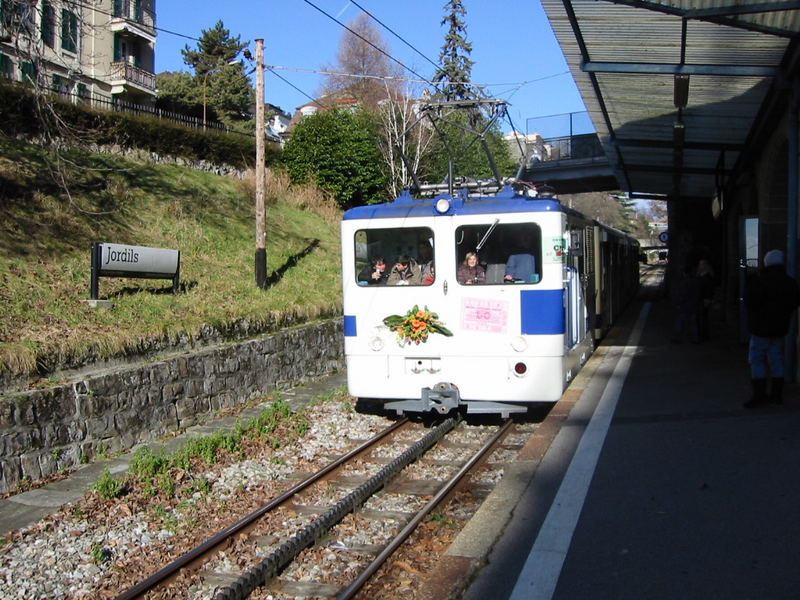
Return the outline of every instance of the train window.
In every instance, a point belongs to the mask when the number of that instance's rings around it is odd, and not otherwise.
[[[435,252],[434,237],[431,229],[426,227],[406,228],[366,229],[356,231],[354,236],[355,250],[355,270],[356,280],[359,286],[384,285],[431,285],[435,279],[434,266]]]
[[[457,281],[464,286],[478,283],[493,284],[516,283],[537,283],[541,280],[542,270],[542,239],[540,226],[535,223],[519,223],[501,224],[497,220],[493,223],[460,226],[456,231]]]

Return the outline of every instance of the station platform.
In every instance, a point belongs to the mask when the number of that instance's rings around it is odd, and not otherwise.
[[[594,371],[589,382],[577,382],[579,397],[515,504],[514,512],[462,595],[462,600],[642,600],[707,599],[797,600],[800,596],[800,395],[797,384],[786,384],[783,405],[754,409],[742,408],[750,393],[746,345],[740,338],[738,323],[722,321],[721,315],[712,313],[711,340],[699,344],[670,342],[674,312],[666,296],[651,296],[632,305],[586,365]]]

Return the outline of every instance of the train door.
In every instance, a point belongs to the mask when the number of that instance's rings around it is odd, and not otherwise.
[[[585,239],[583,227],[574,227],[568,231],[567,241],[569,245],[567,249],[564,266],[565,299],[566,321],[566,335],[565,344],[568,350],[582,341],[585,337],[587,325],[587,311],[585,293]]]

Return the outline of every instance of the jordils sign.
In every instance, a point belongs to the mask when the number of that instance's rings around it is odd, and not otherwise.
[[[172,291],[176,294],[179,286],[180,262],[180,252],[176,250],[108,243],[93,242],[92,247],[92,260],[90,294],[90,299],[95,300],[99,297],[99,277],[122,277],[160,279],[171,279],[173,283]]]

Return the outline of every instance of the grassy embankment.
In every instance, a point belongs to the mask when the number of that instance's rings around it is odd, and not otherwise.
[[[270,330],[288,321],[305,320],[337,313],[341,306],[338,222],[340,213],[313,188],[290,188],[283,178],[271,179],[267,195],[268,272],[279,277],[266,291],[256,288],[254,271],[255,229],[253,182],[196,171],[189,168],[138,163],[113,156],[73,152],[56,164],[56,156],[37,147],[0,136],[0,278],[0,370],[36,376],[67,362],[77,363],[135,353],[154,339],[196,338],[206,324],[223,331],[247,324],[248,331]],[[100,297],[114,300],[112,309],[91,309],[87,304],[90,279],[90,242],[101,241],[181,250],[181,294],[161,293],[171,286],[167,280],[101,278]],[[57,165],[67,185],[56,186],[52,173]]]

